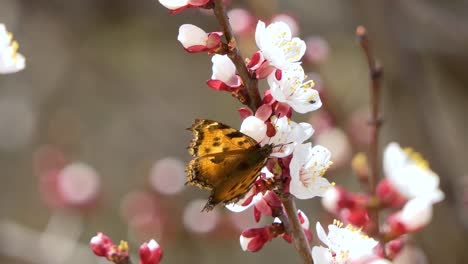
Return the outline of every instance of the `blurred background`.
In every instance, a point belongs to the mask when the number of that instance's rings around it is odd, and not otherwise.
[[[72,1],[50,0],[1,0],[0,19],[15,36],[27,61],[27,68],[20,73],[0,76],[0,263],[100,263],[88,247],[89,239],[98,231],[104,232],[117,242],[121,239],[128,240],[133,254],[144,240],[155,238],[164,250],[164,263],[233,263],[300,262],[293,248],[278,238],[257,253],[241,252],[238,239],[243,228],[255,226],[251,212],[233,214],[222,208],[208,214],[199,212],[209,194],[196,188],[183,186],[185,179],[184,167],[190,158],[185,149],[191,136],[185,129],[197,118],[214,119],[238,128],[241,121],[236,109],[241,105],[228,94],[211,90],[204,83],[211,75],[211,61],[205,54],[187,54],[177,40],[178,28],[183,23],[194,23],[208,31],[220,31],[211,13],[192,9],[173,16],[155,0],[90,0]],[[310,115],[296,115],[295,120],[311,122],[316,130],[313,141],[331,148],[335,164],[326,177],[353,190],[359,190],[358,182],[350,169],[350,161],[355,152],[367,149],[368,69],[354,35],[356,26],[365,25],[385,72],[383,98],[384,125],[382,131],[382,146],[393,140],[422,152],[440,178],[447,199],[435,206],[434,218],[430,226],[415,236],[402,263],[468,263],[468,162],[467,123],[468,106],[468,0],[411,0],[327,0],[232,0],[229,6],[242,51],[247,58],[256,50],[252,32],[258,18],[264,21],[282,20],[296,26],[296,34],[309,43],[303,66],[316,82],[324,102],[323,109]],[[305,211],[314,227],[316,221],[327,219],[318,199],[299,202],[298,206]]]

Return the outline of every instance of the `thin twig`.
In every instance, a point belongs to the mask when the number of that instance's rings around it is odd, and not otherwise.
[[[381,80],[383,73],[382,67],[377,64],[372,52],[369,39],[368,39],[366,30],[363,26],[359,26],[356,30],[356,35],[358,36],[360,45],[364,52],[368,63],[371,82],[370,87],[370,106],[371,114],[369,122],[370,130],[369,157],[370,168],[369,191],[370,194],[375,194],[376,185],[380,175],[379,148],[379,129],[382,123],[380,115],[380,100]]]
[[[240,54],[240,51],[237,46],[236,41],[232,33],[232,31],[226,11],[223,0],[214,0],[214,6],[213,10],[216,17],[223,30],[224,35],[228,44],[230,48],[227,54],[234,64],[243,82],[245,91],[246,91],[247,101],[246,103],[254,113],[260,105],[261,101],[260,94],[258,88],[258,81],[249,71],[246,66],[245,62],[243,58]]]
[[[293,196],[289,194],[283,194],[280,198],[282,202],[287,215],[288,224],[285,227],[287,233],[291,234],[294,246],[303,260],[303,264],[309,264],[313,263],[310,246],[308,242],[307,238],[301,225],[300,220],[297,214],[297,210]],[[280,218],[285,225],[285,220]]]
[[[380,102],[381,82],[383,74],[383,70],[381,66],[378,65],[372,51],[370,42],[367,35],[367,31],[362,25],[356,28],[356,34],[359,40],[360,45],[366,57],[369,69],[370,79],[370,107],[371,113],[369,122],[370,130],[370,137],[368,157],[370,170],[368,185],[368,190],[369,194],[375,197],[377,182],[380,177],[379,143],[379,130],[382,124],[380,113]],[[380,237],[379,212],[378,208],[371,209],[371,217],[375,226],[374,227],[370,235],[376,235]],[[384,247],[384,241],[381,239],[382,246]]]

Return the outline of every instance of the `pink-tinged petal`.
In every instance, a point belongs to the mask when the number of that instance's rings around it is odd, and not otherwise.
[[[301,224],[301,225],[303,228],[304,229],[309,229],[310,223],[308,217],[300,210],[299,209],[297,213]]]
[[[399,208],[403,206],[407,200],[404,196],[401,195],[395,187],[391,184],[389,180],[385,178],[385,179],[381,180],[377,187],[376,192],[377,197],[387,206],[394,208]]]
[[[263,248],[264,244],[269,241],[273,238],[270,233],[269,230],[269,226],[264,226],[266,227],[258,228],[254,228],[243,231],[240,237],[240,241],[241,247],[244,251],[256,252]]]
[[[215,90],[222,91],[229,91],[229,87],[222,82],[223,81],[217,80],[213,80],[211,79],[207,81],[207,85],[211,88]]]
[[[259,193],[255,194],[254,188],[251,188],[245,197],[236,203],[227,204],[225,207],[229,210],[233,212],[240,212],[244,211],[249,208],[253,205],[257,203],[262,198],[263,194]]]
[[[268,77],[276,68],[270,64],[266,62],[263,62],[260,67],[256,70],[256,78],[259,79],[264,79]]]
[[[257,110],[255,114],[255,117],[259,118],[260,120],[267,121],[271,117],[272,113],[272,109],[270,105],[264,104],[257,109]]]
[[[180,13],[185,10],[191,7],[188,5],[187,5],[179,8],[178,8],[170,10],[169,11],[170,14],[174,15]]]
[[[111,239],[107,236],[101,232],[98,232],[96,236],[92,237],[90,241],[90,246],[95,254],[98,256],[102,256],[104,257],[108,255],[110,248],[114,245]]]
[[[220,45],[221,41],[221,36],[224,34],[221,32],[210,32],[212,33],[208,33],[208,38],[206,42],[206,46],[208,49],[212,49],[217,47]]]
[[[420,198],[416,198],[407,202],[400,213],[398,215],[398,221],[404,225],[405,225],[406,229],[413,232],[419,230],[424,227],[428,225],[432,219],[432,206],[431,201]]]
[[[261,215],[272,216],[272,209],[269,205],[265,199],[260,199],[255,205],[254,209],[260,213]],[[257,223],[260,219],[260,216],[256,217],[256,221]]]
[[[184,48],[187,52],[192,53],[204,52],[208,50],[206,46],[198,45],[194,45],[196,46],[192,46],[185,48]]]
[[[140,260],[140,264],[158,264],[160,261],[162,257],[163,253],[161,248],[158,243],[154,240],[153,239],[148,242],[149,243],[146,242],[141,245],[139,251]]]
[[[230,58],[226,55],[221,55],[217,54],[212,57],[212,75],[211,79],[216,80],[220,80],[225,84],[230,87],[236,88],[241,85],[241,81],[240,77],[236,73],[236,68],[234,64]]]
[[[208,39],[208,34],[202,29],[194,25],[190,24],[184,24],[179,27],[178,41],[182,44],[185,49],[188,49],[195,50],[195,47],[200,46],[207,48],[206,47]]]
[[[292,108],[287,104],[278,102],[275,107],[275,108],[274,112],[276,116],[280,117],[284,117],[285,116],[289,118],[292,116]]]
[[[260,51],[256,51],[252,56],[247,66],[250,70],[254,70],[254,71],[261,67],[265,60],[262,53]]]
[[[243,120],[248,117],[253,115],[252,111],[250,109],[246,108],[242,108],[244,107],[240,108],[239,107],[238,111],[242,120]]]
[[[206,5],[207,3],[211,1],[212,0],[189,0],[189,2],[188,0],[189,4],[195,7],[198,7]]]
[[[274,126],[271,122],[267,122],[266,124],[267,128],[266,135],[268,137],[274,137],[276,134],[276,130]]]
[[[310,230],[308,229],[303,229],[305,235],[309,243],[313,241],[313,236]]]
[[[278,81],[282,79],[282,70],[278,69],[276,69],[275,74],[276,81],[277,79]]]

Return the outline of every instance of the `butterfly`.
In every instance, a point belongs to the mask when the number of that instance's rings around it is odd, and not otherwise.
[[[186,167],[187,177],[187,184],[196,186],[200,188],[210,190],[211,194],[205,206],[201,211],[210,211],[219,203],[227,204],[236,202],[246,194],[253,185],[273,150],[273,144],[268,144],[261,146],[252,138],[233,128],[219,122],[205,119],[196,119],[194,124],[188,130],[192,131],[193,137],[187,150],[194,157]]]

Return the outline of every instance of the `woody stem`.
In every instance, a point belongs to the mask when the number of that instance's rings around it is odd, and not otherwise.
[[[368,155],[369,159],[370,175],[368,183],[368,190],[369,194],[375,196],[377,183],[380,176],[379,143],[379,131],[382,124],[380,113],[380,104],[381,82],[383,74],[383,68],[377,63],[372,51],[366,28],[359,26],[356,30],[356,34],[359,40],[359,43],[366,57],[369,69],[370,81],[370,109],[371,113],[369,122],[370,130],[370,139]],[[375,225],[373,233],[380,237],[379,214],[378,209],[373,209],[371,212],[371,217]],[[384,246],[384,240],[381,241],[383,248]]]
[[[214,6],[213,10],[216,17],[223,30],[223,33],[225,37],[229,47],[227,55],[231,59],[235,66],[240,77],[241,77],[245,91],[247,101],[246,103],[254,113],[260,105],[261,99],[258,87],[258,81],[255,76],[250,73],[246,66],[244,58],[240,55],[240,51],[236,43],[236,39],[234,38],[228,16],[227,15],[223,0],[214,0]]]
[[[310,246],[300,222],[300,220],[297,214],[297,209],[293,195],[287,194],[282,194],[280,198],[285,210],[287,217],[280,217],[287,233],[291,234],[294,246],[297,251],[302,259],[304,264],[309,264],[313,263]]]

